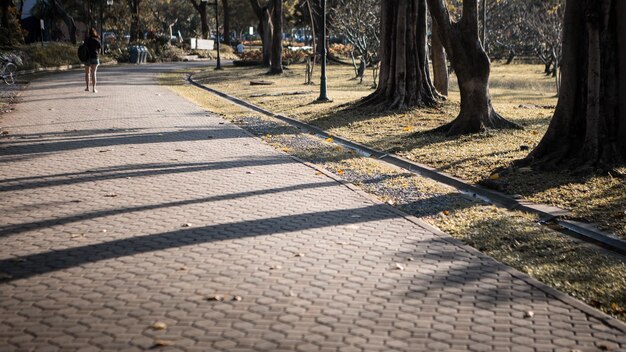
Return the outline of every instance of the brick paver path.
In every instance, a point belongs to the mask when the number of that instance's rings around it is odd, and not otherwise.
[[[16,112],[6,116],[3,123],[11,134],[0,141],[0,351],[144,350],[150,348],[187,351],[466,351],[626,350],[626,328],[621,324],[585,306],[547,290],[526,277],[335,180],[279,152],[237,128],[155,84],[152,77],[165,66],[103,67],[99,94],[83,92],[81,72],[54,74],[31,84]]]

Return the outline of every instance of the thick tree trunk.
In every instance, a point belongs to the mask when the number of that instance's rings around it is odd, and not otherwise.
[[[228,0],[222,0],[223,14],[223,27],[224,39],[223,43],[227,45],[231,45],[230,24],[230,13]]]
[[[395,0],[381,2],[381,45],[380,50],[381,64],[378,89],[359,103],[363,106],[380,106],[386,109],[401,109],[419,106],[436,106],[436,93],[428,74],[427,69],[428,61],[425,48],[426,38],[426,9],[425,0]]]
[[[140,4],[141,0],[130,0],[131,16],[130,39],[131,42],[134,42],[142,38],[139,20],[139,12]]]
[[[619,0],[568,0],[566,4],[563,45],[562,84],[555,113],[547,132],[539,144],[522,163],[531,163],[543,168],[600,169],[606,170],[626,160],[626,26],[623,19],[626,18],[626,2]]]
[[[445,47],[458,80],[461,97],[461,109],[457,118],[450,123],[437,128],[433,132],[441,132],[450,135],[455,135],[475,133],[490,129],[520,128],[519,126],[505,119],[494,111],[490,98],[489,89],[490,61],[481,44],[478,31],[478,7],[477,0],[463,0],[463,14],[461,20],[456,23],[452,23],[444,0],[428,0],[432,16],[438,25],[440,38]]]
[[[0,28],[3,28],[8,29],[9,27],[9,11],[10,1],[8,0],[0,0],[0,9],[1,13],[0,20]]]
[[[273,33],[273,27],[271,19],[271,8],[273,4],[271,1],[265,6],[261,6],[257,0],[250,0],[250,3],[259,21],[259,24],[257,28],[262,40],[263,56],[263,66],[268,67],[270,66],[271,58],[271,53]]]
[[[274,4],[272,16],[273,32],[271,50],[270,69],[269,74],[283,74],[282,57],[283,46],[282,42],[283,26],[283,0],[272,0]]]
[[[448,96],[449,76],[447,63],[447,59],[444,47],[441,41],[438,33],[439,31],[435,21],[432,21],[432,34],[431,38],[432,54],[432,63],[433,69],[434,85],[437,91],[444,96]]]

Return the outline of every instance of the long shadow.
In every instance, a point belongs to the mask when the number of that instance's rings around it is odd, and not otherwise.
[[[136,212],[188,205],[199,204],[257,196],[310,189],[335,186],[337,182],[319,182],[321,183],[303,184],[279,188],[259,190],[232,194],[219,195],[215,196],[195,199],[191,199],[165,203],[147,205],[117,209],[105,210],[79,214],[61,218],[57,218],[8,226],[0,227],[0,237],[7,237],[19,234],[25,232],[32,231],[53,226],[64,225],[70,223],[103,217]]]
[[[231,128],[224,128],[217,130],[209,129],[145,133],[131,134],[127,134],[116,136],[89,138],[60,141],[54,141],[47,143],[37,143],[14,145],[10,145],[0,150],[0,156],[5,155],[18,155],[50,153],[88,148],[99,148],[124,145],[148,144],[157,143],[161,144],[173,142],[184,142],[206,140],[211,136],[211,139],[227,139],[246,138],[249,136],[239,129]]]
[[[166,164],[154,164],[132,165],[119,168],[111,168],[95,170],[88,172],[68,173],[52,175],[48,175],[0,180],[0,192],[4,192],[74,184],[131,177],[131,178],[144,177],[195,172],[201,172],[211,170],[219,170],[239,168],[254,166],[265,166],[282,164],[292,162],[292,160],[282,156],[278,157],[247,159],[206,163]]]
[[[107,242],[46,252],[9,259],[0,260],[0,266],[5,274],[3,282],[21,279],[96,262],[139,254],[174,248],[178,248],[214,242],[300,231],[335,226],[398,218],[400,215],[383,205],[374,205],[360,208],[317,212],[284,216],[208,226],[199,228],[184,229],[168,232],[115,240]]]
[[[103,117],[100,119],[76,120],[43,124],[19,125],[12,125],[7,127],[15,128],[36,127],[48,126],[65,125],[72,125],[84,123],[97,122],[102,122],[103,120],[110,121],[117,121],[115,120],[127,121],[131,117],[127,116],[116,118],[107,117]],[[145,115],[140,115],[136,114],[132,115],[132,119],[155,119],[155,114],[145,113]],[[185,113],[185,116],[206,116],[211,113],[207,111],[198,111],[196,112],[189,112]],[[201,127],[206,129],[206,126]]]

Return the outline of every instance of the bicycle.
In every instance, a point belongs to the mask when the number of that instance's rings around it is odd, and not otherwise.
[[[1,75],[3,80],[5,84],[11,85],[15,83],[15,81],[17,74],[17,66],[11,59],[4,57],[0,57],[0,59],[2,66]]]

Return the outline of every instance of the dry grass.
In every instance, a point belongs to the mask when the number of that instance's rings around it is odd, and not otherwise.
[[[491,90],[494,106],[498,112],[525,128],[520,131],[492,131],[456,138],[421,133],[451,120],[458,114],[459,98],[456,82],[452,81],[449,100],[436,109],[416,109],[395,113],[347,109],[349,104],[371,93],[371,76],[367,75],[363,85],[352,79],[354,73],[351,66],[329,65],[328,90],[333,103],[315,104],[319,87],[304,85],[304,66],[294,64],[283,76],[266,76],[264,68],[229,68],[221,72],[208,72],[195,75],[199,81],[212,87],[250,101],[271,111],[286,114],[325,129],[334,134],[383,150],[393,152],[472,182],[477,182],[486,178],[496,169],[509,166],[512,161],[527,156],[526,147],[533,148],[545,133],[557,101],[553,78],[543,76],[541,65],[508,65],[494,64],[492,69]],[[500,180],[507,193],[518,194],[531,201],[563,207],[572,211],[572,218],[594,223],[600,228],[626,238],[626,182],[607,175],[575,176],[562,172],[532,172],[505,174]],[[250,86],[251,80],[263,80],[275,82],[270,86]],[[294,96],[278,95],[293,92],[303,93]],[[620,172],[626,173],[625,167]]]
[[[626,322],[626,265],[623,257],[615,256],[602,249],[562,235],[546,227],[538,225],[536,217],[521,212],[504,210],[469,199],[459,194],[452,188],[390,166],[377,160],[360,156],[339,146],[329,143],[301,149],[302,143],[293,143],[294,139],[302,138],[307,139],[315,138],[304,134],[297,135],[287,127],[280,134],[281,128],[268,127],[267,131],[254,131],[265,141],[278,149],[314,163],[347,179],[383,201],[398,207],[411,214],[421,217],[442,230],[502,262],[528,274],[541,281]],[[239,107],[196,88],[182,84],[180,77],[173,74],[163,77],[162,83],[169,85],[175,92],[239,125],[246,128],[246,119],[252,117],[277,126],[283,126],[281,122]],[[332,105],[308,105],[312,110],[331,110],[341,103],[336,100]],[[246,98],[258,92],[256,87],[243,94],[245,87],[241,84],[238,96]],[[261,87],[264,93],[276,93],[282,91],[276,87]],[[305,105],[304,97],[282,97]],[[261,70],[242,79],[259,79]],[[389,119],[388,124],[393,123],[394,117],[379,116],[375,119]],[[278,80],[295,79],[282,77]]]

